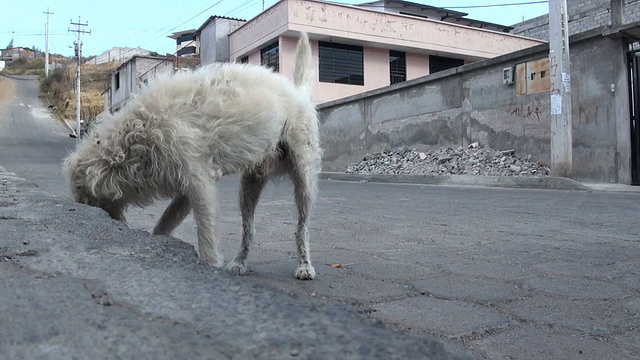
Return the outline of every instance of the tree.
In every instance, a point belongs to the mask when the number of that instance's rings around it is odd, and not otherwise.
[[[9,49],[10,49],[14,47],[14,39],[12,38],[10,42],[6,48]]]

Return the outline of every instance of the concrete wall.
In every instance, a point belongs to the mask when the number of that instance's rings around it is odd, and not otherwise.
[[[603,26],[607,26],[611,25],[610,6],[611,0],[583,0],[579,1],[567,1],[569,17],[569,23],[568,23],[570,35],[582,33]],[[549,36],[549,19],[548,15],[544,15],[513,25],[515,29],[510,33],[543,40],[548,40]],[[625,3],[621,20],[623,25],[635,22],[640,20],[640,0],[625,0]]]
[[[533,159],[548,164],[550,160],[550,103],[548,91],[517,96],[516,85],[502,85],[502,69],[529,61],[548,57],[548,46],[544,44],[533,48],[453,69],[348,98],[319,105],[322,120],[321,133],[324,152],[323,166],[326,171],[344,171],[349,163],[360,161],[365,153],[403,146],[426,150],[447,146],[465,146],[476,141],[487,147],[499,150],[514,149],[517,156],[524,157],[531,155]],[[626,40],[597,37],[571,42],[572,58],[573,164],[574,178],[597,181],[630,183],[629,113],[625,55],[627,48]]]
[[[135,57],[122,65],[110,75],[110,87],[108,91],[111,95],[104,97],[107,99],[111,98],[110,112],[114,112],[118,110],[123,106],[133,93],[137,92],[141,85],[159,73],[173,71],[173,65],[172,61],[164,59],[147,58],[141,57]],[[116,74],[119,74],[119,87],[116,86]]]
[[[124,104],[126,100],[134,90],[135,85],[132,81],[135,77],[134,61],[129,61],[120,66],[115,72],[111,74],[110,79],[111,105],[111,111],[114,112],[120,109]]]
[[[227,62],[230,60],[229,51],[229,33],[242,25],[244,21],[221,18],[216,18],[200,30],[200,47],[201,65],[210,64],[216,62]]]
[[[115,61],[126,61],[134,56],[149,56],[151,51],[139,48],[117,47],[113,48],[90,59],[85,62],[87,64],[93,64],[95,65]]]

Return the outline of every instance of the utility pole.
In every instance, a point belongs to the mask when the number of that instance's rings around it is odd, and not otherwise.
[[[71,19],[71,24],[76,26],[76,30],[67,29],[70,32],[77,32],[77,42],[74,43],[76,56],[78,60],[77,64],[76,79],[76,133],[77,143],[79,143],[81,135],[80,118],[81,103],[80,94],[80,72],[82,57],[82,49],[81,34],[86,33],[90,34],[92,31],[84,31],[81,27],[89,25],[86,23],[81,23],[79,15],[79,19],[77,23],[75,23]]]
[[[566,0],[549,0],[549,45],[550,73],[551,89],[550,93],[551,115],[550,129],[551,137],[551,171],[553,176],[566,177],[572,177],[572,126],[571,103],[571,86],[567,2]]]
[[[50,12],[49,11],[49,7],[47,7],[47,11],[42,13],[44,13],[47,15],[47,21],[45,31],[45,77],[48,78],[49,68],[49,15],[54,13]]]

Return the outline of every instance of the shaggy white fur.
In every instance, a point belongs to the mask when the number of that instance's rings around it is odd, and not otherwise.
[[[217,179],[226,174],[242,172],[240,203],[243,221],[243,235],[240,250],[227,269],[234,274],[246,274],[245,262],[254,233],[253,216],[261,192],[269,178],[286,174],[291,178],[298,212],[298,224],[295,238],[300,262],[294,275],[299,279],[313,279],[316,275],[309,256],[308,224],[317,189],[316,184],[321,162],[317,113],[311,98],[312,81],[315,73],[308,36],[302,33],[297,47],[293,83],[283,76],[258,65],[227,63],[212,64],[193,71],[160,76],[145,87],[118,112],[99,124],[79,145],[75,152],[65,159],[63,166],[75,201],[104,209],[115,219],[125,221],[124,212],[131,205],[144,207],[159,199],[173,198],[155,227],[154,234],[171,234],[192,209],[197,226],[199,257],[209,264],[220,267],[224,262],[218,250],[217,217]]]

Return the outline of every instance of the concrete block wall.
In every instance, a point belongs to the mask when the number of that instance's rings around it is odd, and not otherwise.
[[[579,1],[568,1],[569,21],[569,29],[570,35],[578,34],[610,24],[610,0],[583,0]],[[512,25],[515,29],[510,33],[543,40],[548,40],[549,32],[548,15],[544,15],[516,24]],[[631,23],[636,21],[640,21],[640,0],[626,0],[622,18],[623,24]]]
[[[524,157],[531,155],[534,160],[550,164],[550,97],[548,92],[517,96],[515,86],[502,84],[502,68],[548,56],[548,45],[533,48],[449,70],[363,94],[319,105],[322,122],[321,139],[324,150],[323,167],[324,171],[344,171],[349,164],[360,161],[366,153],[407,146],[421,150],[465,146],[477,141],[483,146],[499,150],[515,149],[516,156]],[[579,180],[630,183],[629,113],[626,65],[627,42],[622,39],[612,39],[600,36],[572,43],[572,97],[573,129],[573,177]]]

